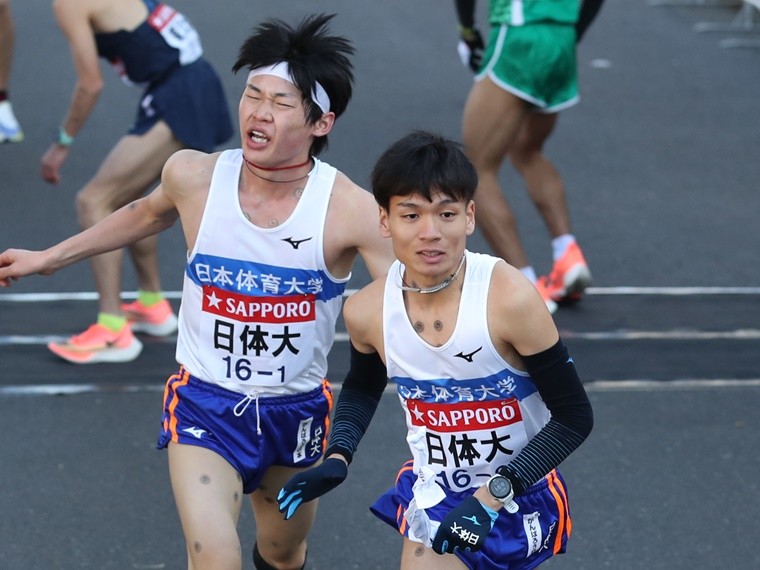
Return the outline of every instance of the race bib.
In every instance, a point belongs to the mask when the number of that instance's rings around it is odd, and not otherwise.
[[[159,4],[148,17],[148,24],[161,35],[168,45],[179,51],[179,60],[182,65],[186,65],[195,61],[201,57],[203,53],[200,37],[197,31],[185,16],[168,5]]]
[[[484,483],[491,475],[490,465],[495,461],[503,461],[527,444],[527,436],[518,401],[514,398],[497,400],[467,401],[444,403],[410,400],[406,401],[409,416],[410,430],[417,433],[418,464],[428,465],[435,470],[444,485],[456,491],[462,491]]]
[[[316,312],[314,295],[260,296],[243,295],[212,286],[203,286],[202,342],[217,355],[217,377],[247,385],[264,386],[281,386],[307,367],[312,351],[308,349],[316,342],[314,327]]]

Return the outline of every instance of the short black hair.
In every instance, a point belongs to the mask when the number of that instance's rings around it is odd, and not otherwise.
[[[352,95],[354,77],[352,64],[348,57],[356,52],[349,40],[344,37],[330,34],[328,24],[335,14],[317,14],[305,17],[295,28],[278,18],[268,19],[256,27],[251,35],[240,48],[238,58],[232,69],[235,73],[244,67],[251,70],[283,62],[287,63],[294,83],[301,93],[307,112],[307,124],[314,124],[324,113],[310,97],[317,82],[322,85],[330,100],[330,110],[338,117],[344,112]],[[314,139],[310,151],[315,156],[327,147],[327,135]]]
[[[436,134],[421,130],[416,130],[393,143],[378,159],[371,174],[371,188],[378,205],[387,210],[392,196],[406,196],[417,193],[431,202],[434,192],[440,192],[453,199],[467,203],[473,199],[478,183],[477,172],[465,154],[460,143]]]

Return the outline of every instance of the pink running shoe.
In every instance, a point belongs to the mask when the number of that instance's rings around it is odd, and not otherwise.
[[[583,293],[592,281],[592,276],[585,259],[577,243],[573,242],[561,258],[554,263],[551,273],[546,277],[542,277],[543,284],[550,298],[557,302],[579,301]]]
[[[52,342],[47,345],[49,350],[61,358],[75,364],[104,363],[119,363],[132,361],[141,353],[143,345],[133,334],[128,324],[116,333],[99,324],[94,324],[81,334],[73,336],[63,343]]]
[[[161,337],[170,335],[176,332],[178,327],[178,321],[168,300],[164,299],[153,305],[147,306],[143,304],[138,300],[131,303],[121,305],[121,309],[125,314],[133,331],[137,333],[144,333],[153,336]]]
[[[547,282],[548,278],[545,276],[539,278],[535,285],[535,286],[545,303],[550,314],[554,314],[558,307],[557,303],[553,300],[550,294],[550,291],[547,286]]]

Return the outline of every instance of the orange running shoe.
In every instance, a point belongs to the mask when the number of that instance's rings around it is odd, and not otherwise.
[[[131,303],[121,305],[121,309],[125,314],[133,331],[137,333],[144,333],[153,336],[167,336],[176,332],[178,327],[178,321],[168,300],[164,299],[153,305],[147,306],[143,304],[138,300]]]
[[[99,324],[94,324],[81,334],[73,336],[63,343],[52,342],[47,345],[50,351],[63,359],[76,364],[101,363],[105,362],[114,363],[128,362],[134,360],[141,353],[143,345],[133,334],[127,323],[117,333]]]
[[[550,298],[557,302],[579,301],[583,293],[592,281],[592,276],[585,259],[577,243],[573,242],[567,249],[563,256],[554,263],[551,273],[547,276],[540,278]]]
[[[554,314],[558,307],[557,303],[551,297],[549,288],[548,288],[546,283],[548,278],[545,276],[539,278],[535,285],[535,286],[545,303],[550,314]]]

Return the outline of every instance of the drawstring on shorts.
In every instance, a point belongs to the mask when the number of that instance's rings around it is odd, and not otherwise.
[[[254,387],[236,404],[233,410],[235,416],[240,417],[244,414],[246,410],[253,400],[255,403],[255,407],[257,430],[257,435],[261,435],[259,407],[259,402],[260,394],[264,391],[258,387]]]

